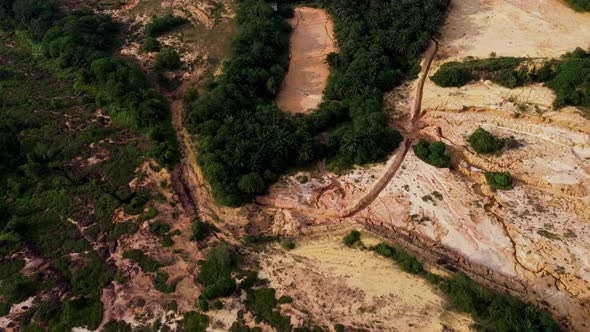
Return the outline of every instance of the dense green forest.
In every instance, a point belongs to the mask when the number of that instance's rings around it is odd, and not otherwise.
[[[164,166],[174,165],[179,158],[175,134],[171,125],[168,103],[153,87],[144,74],[135,63],[111,56],[119,43],[117,36],[122,27],[108,16],[84,10],[61,13],[53,2],[28,0],[2,0],[0,4],[0,152],[0,271],[10,271],[0,274],[0,316],[6,314],[11,304],[19,302],[34,294],[41,294],[27,313],[21,315],[19,324],[27,330],[37,331],[40,326],[50,331],[66,331],[77,325],[95,329],[102,320],[100,289],[118,277],[113,267],[106,262],[108,244],[139,228],[133,221],[115,224],[111,220],[111,214],[122,205],[130,214],[140,214],[149,198],[149,193],[132,191],[128,184],[135,176],[135,170],[148,155]],[[48,269],[21,274],[24,256],[42,258],[50,264]],[[94,251],[92,246],[95,241],[103,249]]]
[[[457,87],[462,86],[470,82],[482,79],[490,79],[496,83],[509,88],[536,83],[543,83],[555,92],[557,96],[553,106],[558,108],[570,105],[579,106],[585,109],[590,109],[590,53],[578,47],[574,52],[569,52],[557,59],[546,61],[540,66],[520,66],[525,59],[519,58],[497,58],[468,60],[464,62],[452,62],[446,63],[430,78],[437,84],[444,87]]]
[[[350,0],[342,0],[321,2],[333,16],[340,52],[328,55],[331,72],[324,96],[324,102],[309,116],[292,116],[282,113],[273,102],[288,67],[288,37],[291,29],[285,18],[293,11],[285,10],[274,11],[262,0],[249,0],[239,3],[236,16],[241,31],[232,43],[232,56],[224,65],[223,72],[206,92],[187,105],[187,127],[200,138],[200,163],[218,202],[225,205],[239,205],[262,193],[287,169],[308,164],[313,161],[328,158],[330,168],[337,170],[345,169],[353,165],[381,161],[398,146],[402,139],[398,131],[390,129],[388,116],[383,111],[383,92],[401,83],[404,78],[416,73],[419,68],[417,57],[426,47],[444,20],[447,6],[447,1],[412,0],[395,2],[383,1],[362,2]]]
[[[590,11],[590,0],[567,0],[567,1],[575,10],[580,11]]]

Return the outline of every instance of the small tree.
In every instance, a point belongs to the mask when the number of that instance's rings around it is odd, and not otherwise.
[[[413,147],[414,152],[417,157],[427,163],[438,168],[449,168],[451,165],[451,161],[450,154],[446,152],[446,148],[445,144],[439,141],[429,143],[424,140],[420,140],[420,142]]]
[[[355,230],[354,230],[349,233],[349,234],[345,236],[344,240],[343,240],[345,245],[351,247],[360,240],[360,236],[361,234],[359,231]]]
[[[143,42],[141,48],[142,51],[147,53],[160,51],[160,44],[156,38],[152,37],[147,37]]]
[[[494,137],[491,133],[480,127],[472,133],[468,139],[468,141],[472,147],[475,151],[481,154],[487,154],[494,153],[503,149],[506,143],[506,139]]]
[[[169,48],[164,48],[156,57],[156,68],[163,70],[174,70],[179,68],[182,62],[181,61],[180,56],[176,50]]]
[[[296,245],[295,244],[291,239],[286,239],[281,242],[281,247],[285,250],[289,251],[294,249]]]
[[[511,178],[510,172],[486,172],[485,175],[486,180],[492,191],[501,190],[507,190],[513,188],[513,182]]]
[[[249,173],[249,174],[242,176],[238,184],[238,188],[242,191],[246,193],[253,194],[263,193],[265,189],[264,181],[259,174],[255,173]]]

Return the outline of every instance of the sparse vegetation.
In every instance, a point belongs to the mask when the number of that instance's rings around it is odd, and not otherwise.
[[[145,255],[144,251],[137,249],[126,250],[123,254],[123,258],[132,260],[138,263],[139,266],[146,272],[154,272],[158,270],[163,265],[157,261],[152,259]]]
[[[209,324],[209,318],[205,315],[195,312],[189,312],[184,314],[184,331],[191,332],[205,332]]]
[[[349,233],[349,234],[345,236],[343,241],[346,246],[351,247],[355,245],[360,239],[360,232],[356,230],[354,230]]]
[[[285,250],[289,251],[294,249],[296,245],[295,244],[291,239],[286,239],[281,242],[281,247]]]
[[[533,83],[543,83],[556,92],[557,97],[554,103],[554,107],[558,108],[570,105],[590,108],[590,69],[590,53],[579,48],[571,52],[567,53],[559,59],[547,61],[542,65],[530,70],[520,64],[526,59],[518,58],[502,57],[486,59],[468,60],[464,62],[450,62],[443,65],[431,78],[436,84],[446,87],[457,86],[462,86],[474,80],[489,79],[503,86],[510,88]]]
[[[152,52],[156,52],[160,51],[160,44],[156,38],[150,37],[146,37],[142,43],[141,47],[141,51],[147,53]]]
[[[163,293],[171,293],[175,292],[177,284],[178,284],[179,280],[173,280],[172,282],[168,282],[169,276],[167,273],[158,271],[156,274],[155,281],[155,289]]]
[[[501,190],[510,190],[513,186],[513,182],[511,178],[510,172],[485,172],[485,178],[489,186],[492,191]]]
[[[173,70],[177,69],[181,66],[182,62],[180,56],[177,51],[171,48],[163,48],[156,56],[156,68],[159,70]]]
[[[170,15],[167,15],[155,18],[146,26],[144,33],[146,37],[150,37],[154,38],[166,33],[183,24],[189,21],[184,18],[168,14]]]
[[[284,332],[291,331],[290,317],[281,315],[281,314],[277,308],[278,302],[275,296],[275,290],[271,288],[264,288],[260,289],[251,289],[247,291],[246,308],[265,321],[279,332]]]
[[[560,331],[559,327],[550,314],[535,307],[531,304],[524,303],[515,297],[501,295],[486,289],[478,285],[472,280],[462,273],[455,273],[452,277],[442,282],[440,286],[443,291],[448,294],[454,306],[460,310],[472,314],[485,329],[491,331]]]
[[[488,154],[495,153],[503,149],[506,144],[506,139],[496,137],[489,132],[479,126],[473,133],[469,136],[468,141],[473,149],[477,152],[481,154]]]
[[[236,267],[236,254],[232,248],[225,244],[220,244],[209,251],[206,261],[201,262],[201,270],[196,280],[199,284],[203,286],[203,297],[206,299],[213,299],[218,297],[227,296],[233,293],[236,289],[236,282],[232,276],[232,272]]]
[[[446,147],[444,143],[437,141],[430,143],[424,140],[420,140],[420,142],[414,145],[413,148],[415,154],[418,158],[427,163],[438,168],[451,168],[451,159],[450,154],[446,151]]]
[[[35,315],[35,322],[22,325],[23,330],[67,331],[82,326],[95,331],[102,319],[101,289],[115,278],[114,268],[97,253],[93,251],[93,242],[100,238],[106,248],[119,238],[136,230],[136,222],[112,223],[115,209],[125,206],[126,211],[142,210],[149,197],[132,191],[129,185],[144,157],[153,157],[162,165],[171,165],[177,160],[176,141],[165,99],[156,92],[138,66],[127,60],[113,58],[120,26],[108,16],[81,9],[62,14],[53,1],[13,0],[0,4],[1,27],[0,42],[0,146],[0,232],[2,257],[14,254],[20,258],[22,249],[44,258],[44,272],[19,280],[18,261],[7,265],[6,276],[0,278],[4,292],[2,308],[7,308],[6,296],[12,301],[26,295],[39,295],[47,305],[27,311],[26,315]],[[92,164],[84,162],[100,152],[106,155]]]
[[[201,221],[197,216],[191,225],[192,233],[191,240],[194,241],[201,241],[211,234],[212,230],[213,230],[211,225],[202,221]]]
[[[382,256],[392,258],[404,271],[422,276],[429,282],[438,287],[447,294],[455,309],[471,314],[476,320],[477,324],[481,326],[484,331],[559,331],[559,327],[550,314],[530,304],[525,303],[514,297],[497,293],[480,286],[464,274],[460,272],[453,273],[450,277],[442,277],[427,271],[423,266],[414,256],[403,249],[391,246],[385,243],[381,243],[369,249]]]
[[[373,251],[382,256],[391,258],[398,263],[401,268],[405,271],[414,274],[425,274],[426,272],[423,267],[421,263],[412,255],[401,249],[393,247],[385,243],[381,243],[377,245],[370,248]]]
[[[448,87],[460,87],[472,81],[476,81],[482,79],[491,80],[500,85],[511,88],[521,85],[528,79],[528,70],[517,70],[518,66],[525,60],[524,58],[502,57],[493,57],[488,59],[479,59],[469,60],[462,62],[450,62],[443,64],[439,70],[430,79],[439,86]]]

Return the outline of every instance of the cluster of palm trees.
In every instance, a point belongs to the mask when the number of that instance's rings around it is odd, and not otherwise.
[[[187,126],[200,136],[201,163],[218,202],[229,205],[238,205],[251,200],[254,195],[263,193],[286,169],[327,157],[334,168],[347,168],[353,165],[382,160],[398,146],[402,139],[398,132],[390,128],[388,116],[383,110],[383,93],[400,83],[417,62],[416,55],[425,49],[431,37],[443,22],[446,9],[445,3],[429,0],[380,1],[335,0],[324,2],[334,18],[340,51],[330,55],[331,73],[324,95],[324,101],[314,113],[308,116],[290,116],[283,113],[275,106],[274,99],[288,66],[288,40],[290,29],[280,11],[275,12],[265,1],[245,1],[238,5],[237,16],[240,32],[232,44],[232,58],[225,64],[223,73],[218,79],[214,88],[188,105]]]

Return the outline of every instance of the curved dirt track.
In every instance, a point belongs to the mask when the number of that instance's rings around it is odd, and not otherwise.
[[[346,209],[337,211],[316,209],[302,206],[292,201],[285,201],[271,198],[267,196],[257,198],[256,201],[259,205],[276,208],[294,210],[301,213],[311,215],[320,215],[324,217],[344,218],[353,216],[371,204],[386,186],[399,169],[413,141],[413,136],[415,136],[415,125],[422,114],[421,107],[423,91],[430,69],[438,48],[438,43],[433,39],[430,45],[426,52],[419,80],[416,89],[416,97],[413,105],[409,137],[406,137],[400,145],[398,149],[390,158],[387,162],[386,169],[379,179],[373,183],[370,189],[359,199]]]
[[[288,72],[284,79],[279,93],[276,100],[278,107],[285,112],[292,113],[303,113],[315,108],[322,101],[322,93],[329,76],[329,67],[325,60],[328,54],[336,50],[333,34],[333,24],[331,18],[323,9],[304,7],[297,7],[295,11],[294,18],[289,21],[293,27],[290,39],[290,60]]]

